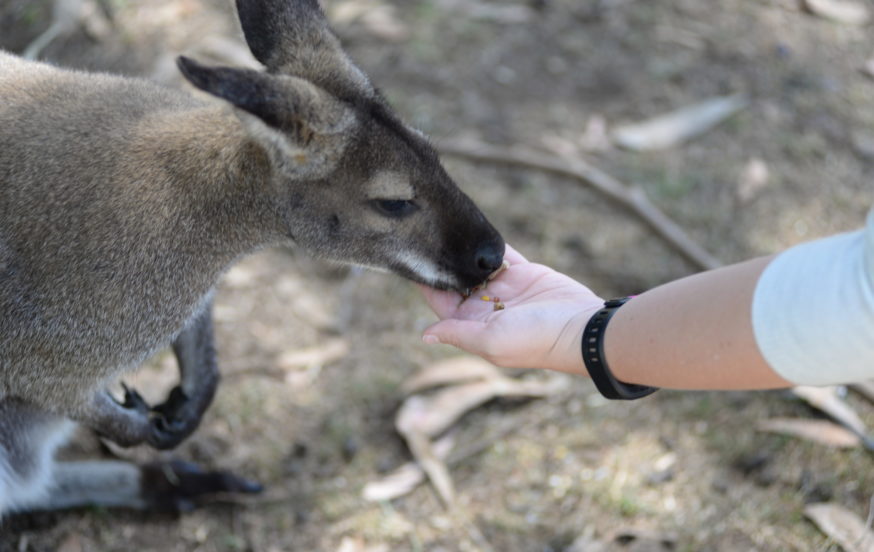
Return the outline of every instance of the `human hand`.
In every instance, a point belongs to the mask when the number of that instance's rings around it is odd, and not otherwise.
[[[424,331],[423,342],[430,344],[449,344],[479,356],[499,366],[511,368],[543,368],[579,374],[588,374],[582,361],[581,344],[582,333],[591,316],[603,306],[603,300],[582,284],[544,265],[531,263],[508,245],[504,256],[511,266],[489,283],[486,289],[477,292],[465,300],[457,293],[419,286],[426,300],[441,320]],[[483,296],[498,298],[506,307],[502,310],[494,310],[494,303],[482,300]]]

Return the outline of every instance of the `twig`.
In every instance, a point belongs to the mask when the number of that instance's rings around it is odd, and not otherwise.
[[[690,238],[679,226],[648,200],[642,190],[627,186],[601,170],[579,159],[568,160],[520,147],[504,148],[477,141],[467,140],[459,142],[445,143],[438,146],[438,150],[443,154],[479,161],[504,164],[536,169],[573,178],[595,189],[626,208],[639,217],[680,254],[699,269],[707,270],[719,267],[723,264]]]
[[[103,38],[109,34],[112,26],[107,16],[102,13],[97,3],[92,0],[55,0],[52,17],[52,22],[48,29],[31,42],[24,50],[21,55],[24,59],[37,60],[45,49],[58,38],[72,34],[78,27],[83,27],[88,34],[94,38],[99,39]]]

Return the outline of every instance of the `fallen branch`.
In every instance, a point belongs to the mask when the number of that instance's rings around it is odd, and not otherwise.
[[[456,142],[447,141],[437,147],[440,152],[447,155],[478,161],[511,165],[534,169],[573,178],[593,188],[629,210],[640,218],[681,255],[699,269],[708,270],[720,267],[722,263],[705,250],[693,240],[672,220],[648,200],[642,190],[627,186],[601,170],[579,159],[568,160],[520,147],[504,148],[477,141],[465,140]]]

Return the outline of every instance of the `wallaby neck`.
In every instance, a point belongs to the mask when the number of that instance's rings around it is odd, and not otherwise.
[[[113,78],[94,88],[66,86],[67,106],[46,105],[32,107],[27,94],[0,111],[0,175],[34,175],[10,177],[0,189],[0,251],[7,251],[0,286],[0,316],[19,320],[19,325],[50,330],[83,361],[119,366],[121,360],[138,362],[170,339],[203,303],[220,276],[239,257],[281,240],[284,234],[270,189],[267,158],[247,137],[235,115],[226,107],[193,102],[188,96]],[[98,98],[118,102],[120,97],[135,109],[109,111],[115,118],[107,118]],[[14,135],[23,111],[28,126]]]
[[[188,249],[195,245],[200,246],[202,255],[214,255],[218,261],[232,259],[283,239],[282,220],[270,181],[270,167],[266,152],[244,132],[240,122],[228,107],[208,105],[185,110],[158,113],[144,121],[137,131],[138,155],[129,160],[134,165],[141,163],[147,167],[162,167],[167,179],[158,174],[152,183],[160,197],[156,198],[161,206],[171,206],[163,223],[176,237],[163,243],[177,243]]]

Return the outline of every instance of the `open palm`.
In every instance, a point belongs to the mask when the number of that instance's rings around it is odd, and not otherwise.
[[[582,284],[544,265],[529,262],[508,245],[504,257],[511,265],[485,288],[465,300],[457,293],[422,287],[423,295],[441,320],[424,331],[425,343],[446,343],[478,355],[499,366],[525,368],[544,368],[576,373],[585,373],[580,350],[580,341],[583,330],[591,315],[603,306],[603,300]],[[494,302],[482,300],[483,297],[500,300],[506,307],[502,310],[495,310]]]

